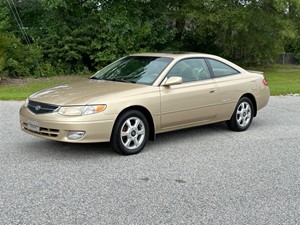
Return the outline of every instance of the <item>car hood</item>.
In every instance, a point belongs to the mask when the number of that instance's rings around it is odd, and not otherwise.
[[[96,103],[106,103],[101,100],[105,100],[110,97],[115,98],[120,94],[123,96],[131,94],[137,89],[146,88],[150,86],[129,83],[117,82],[112,81],[98,80],[88,79],[88,80],[73,82],[73,83],[61,85],[47,89],[41,91],[34,94],[29,97],[30,100],[40,102],[57,105],[83,105],[95,102]]]

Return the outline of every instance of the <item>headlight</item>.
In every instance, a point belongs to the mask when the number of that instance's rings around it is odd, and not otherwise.
[[[27,107],[29,103],[29,99],[27,97],[24,104],[25,107]]]
[[[73,116],[77,116],[82,115],[82,112],[83,106],[70,106],[66,107],[60,107],[58,111],[58,113],[62,115]]]
[[[93,114],[104,111],[106,109],[106,105],[88,105],[84,106],[63,106],[59,108],[58,113],[62,115],[70,116],[74,116],[87,115]]]
[[[88,105],[84,107],[82,111],[82,115],[88,115],[104,111],[106,109],[106,105]]]

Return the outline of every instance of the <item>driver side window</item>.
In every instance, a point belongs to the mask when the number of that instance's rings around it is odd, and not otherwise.
[[[183,82],[188,82],[201,80],[210,79],[210,74],[208,68],[204,59],[198,58],[192,58],[190,59],[185,59],[181,61],[174,65],[174,66],[169,72],[167,76],[169,77],[173,76],[177,76],[182,77]]]

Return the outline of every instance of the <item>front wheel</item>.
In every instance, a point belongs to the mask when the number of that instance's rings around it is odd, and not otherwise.
[[[234,112],[230,120],[227,121],[227,125],[231,130],[238,131],[244,131],[248,129],[251,124],[253,119],[254,109],[252,101],[248,98],[246,97],[242,97],[238,102]]]
[[[114,150],[118,153],[126,155],[136,154],[140,152],[145,146],[147,142],[149,135],[149,125],[147,120],[144,115],[139,111],[134,110],[130,110],[122,114],[118,119],[115,124],[112,134],[111,140],[111,144]]]

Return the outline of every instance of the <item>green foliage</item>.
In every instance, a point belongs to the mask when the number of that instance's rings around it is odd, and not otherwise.
[[[4,70],[6,63],[5,65],[6,61],[5,63],[6,57],[6,46],[7,46],[9,42],[7,37],[5,37],[1,32],[0,35],[0,77],[4,75],[3,72],[4,74]]]
[[[2,32],[10,28],[10,22],[9,11],[7,7],[6,8],[3,1],[0,1],[0,32]]]
[[[162,14],[152,9],[158,4],[163,5],[159,2],[149,1],[131,1],[130,7],[127,1],[126,2],[115,4],[104,5],[104,15],[102,16],[101,31],[100,29],[97,36],[93,42],[93,50],[92,59],[100,65],[100,67],[117,58],[124,55],[137,52],[156,51],[167,49],[168,42],[172,39],[174,31],[172,33],[173,28],[168,27],[169,19],[163,11],[161,11]],[[114,16],[116,14],[119,16]]]
[[[211,53],[219,54],[225,57],[243,64],[262,64],[272,62],[278,55],[284,51],[284,44],[287,39],[292,40],[296,35],[292,21],[288,19],[283,6],[283,1],[272,2],[270,1],[229,1],[220,0],[207,2],[199,1],[191,1],[195,4],[186,3],[180,12],[185,15],[185,21],[189,21],[189,26],[186,25],[184,38],[188,39],[187,42],[191,43],[190,49],[198,51],[203,51]]]
[[[276,1],[266,0],[245,1],[237,0],[164,0],[120,0],[27,0],[25,1],[14,1],[25,30],[29,38],[30,44],[26,43],[12,12],[4,1],[0,1],[0,31],[2,35],[2,41],[0,45],[0,74],[7,74],[11,76],[48,76],[60,74],[91,73],[122,56],[135,52],[180,50],[185,51],[205,52],[219,55],[245,65],[258,65],[272,62],[281,53],[287,51],[300,55],[300,27],[299,23],[300,11],[300,2],[296,0],[280,0]]]
[[[0,72],[1,76],[8,75],[11,77],[35,76],[39,76],[38,72],[39,62],[41,61],[42,57],[41,49],[36,47],[32,45],[25,45],[20,42],[20,39],[16,38],[14,35],[6,33],[7,34],[0,34],[0,51],[1,55],[0,60]]]

